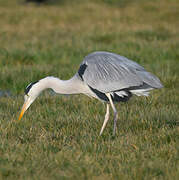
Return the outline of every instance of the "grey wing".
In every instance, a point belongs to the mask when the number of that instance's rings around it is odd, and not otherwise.
[[[105,52],[94,52],[96,53],[92,53],[85,57],[84,61],[82,63],[78,72],[81,77],[84,81],[87,84],[91,87],[100,91],[104,93],[114,91],[118,91],[118,90],[127,88],[134,87],[142,86],[143,84],[147,84],[149,89],[149,87],[156,88],[161,88],[162,86],[158,78],[145,70],[143,67],[133,61],[130,60],[122,56],[113,53]]]

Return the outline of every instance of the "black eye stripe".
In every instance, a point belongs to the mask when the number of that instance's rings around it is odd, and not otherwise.
[[[37,83],[39,81],[34,81],[36,82],[31,83],[27,86],[25,90],[25,94],[27,95],[33,85]]]

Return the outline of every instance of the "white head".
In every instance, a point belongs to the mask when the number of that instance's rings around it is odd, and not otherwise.
[[[32,83],[31,83],[26,87],[25,92],[24,99],[24,103],[20,114],[19,119],[20,120],[25,112],[30,106],[38,96],[42,90],[42,87],[41,87],[39,82],[41,81],[37,81]]]
[[[78,86],[79,81],[78,81],[74,78],[69,79],[71,80],[66,80],[64,81],[52,76],[48,76],[38,81],[31,83],[26,87],[25,92],[24,100],[25,100],[20,114],[19,119],[20,120],[25,112],[34,101],[39,95],[42,91],[49,88],[53,89],[54,92],[61,94],[76,94],[81,92],[79,86]],[[81,86],[81,83],[80,84]]]

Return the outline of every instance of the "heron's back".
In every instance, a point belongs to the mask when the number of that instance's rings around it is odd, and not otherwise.
[[[93,91],[102,93],[104,94],[109,92],[113,94],[114,99],[118,99],[121,100],[121,97],[125,99],[126,96],[131,98],[131,94],[142,95],[147,95],[150,90],[157,88],[161,88],[163,87],[159,79],[155,76],[149,72],[148,72],[141,66],[137,63],[124,57],[113,53],[100,51],[92,53],[85,57],[79,69],[78,73],[81,78]]]

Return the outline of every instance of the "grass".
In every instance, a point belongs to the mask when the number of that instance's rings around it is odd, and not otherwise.
[[[19,0],[0,0],[0,90],[11,90],[12,97],[0,97],[0,179],[169,179],[173,180],[179,178],[179,100],[179,51],[178,11],[179,5],[177,0],[170,1],[166,0],[136,1],[96,0],[88,1],[78,0],[74,2],[68,1],[60,1],[43,5],[38,5],[31,3],[26,4]],[[152,92],[150,98],[134,97],[128,102],[117,105],[119,116],[117,137],[112,137],[113,122],[111,118],[103,135],[99,138],[99,132],[103,122],[106,107],[96,100],[87,97],[83,95],[69,96],[55,95],[51,96],[49,92],[44,92],[34,103],[26,113],[21,122],[16,122],[23,102],[24,89],[31,81],[35,81],[46,76],[51,75],[66,79],[70,78],[77,70],[84,56],[95,50],[103,50],[115,52],[134,60],[142,65],[149,71],[157,75],[163,83],[165,88]]]

